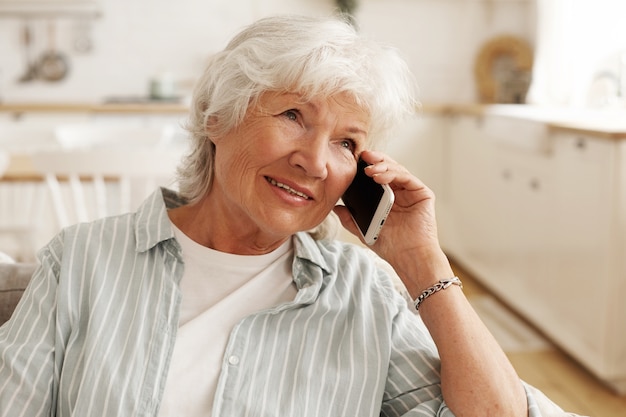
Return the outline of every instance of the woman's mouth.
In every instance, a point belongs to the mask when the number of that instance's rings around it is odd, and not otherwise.
[[[303,193],[292,188],[287,185],[277,181],[272,178],[268,177],[265,177],[268,182],[273,185],[283,189],[290,193],[291,194],[302,198],[307,200],[311,199],[311,197]]]

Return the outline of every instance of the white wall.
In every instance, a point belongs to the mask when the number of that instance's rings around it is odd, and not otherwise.
[[[397,46],[405,52],[419,83],[422,101],[426,103],[437,102],[465,102],[477,100],[473,71],[474,59],[483,43],[492,37],[504,34],[510,34],[518,36],[534,45],[535,33],[535,13],[534,0],[364,0],[357,15],[364,32],[371,33],[377,38]]]
[[[145,96],[148,92],[149,79],[163,72],[171,72],[183,90],[189,88],[207,56],[223,47],[229,38],[243,26],[262,16],[279,13],[331,14],[335,7],[335,0],[99,0],[103,15],[91,23],[91,28],[85,31],[84,23],[67,18],[58,20],[56,42],[58,49],[67,54],[71,62],[71,74],[61,82],[49,83],[39,80],[28,83],[17,83],[26,66],[26,57],[21,44],[22,21],[14,17],[0,16],[0,99],[4,102],[27,101],[98,101],[109,96]],[[406,55],[418,79],[423,103],[473,101],[475,96],[472,68],[474,57],[481,43],[493,35],[508,33],[515,34],[532,42],[534,37],[533,0],[361,0],[355,15],[363,32],[400,48]],[[38,57],[47,45],[47,21],[35,18],[31,23],[35,31],[31,56]],[[73,46],[79,36],[87,32],[94,46],[90,52],[80,53]]]

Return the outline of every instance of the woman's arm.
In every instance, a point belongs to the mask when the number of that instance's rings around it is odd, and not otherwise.
[[[520,380],[505,354],[470,305],[459,286],[453,285],[446,289],[435,293],[423,301],[418,310],[436,345],[441,359],[441,379],[443,396],[450,409],[458,416],[528,416],[526,395]],[[440,279],[453,277],[453,273],[443,252],[439,249],[432,254],[416,256],[416,258],[429,261],[418,266],[406,267],[400,276],[406,284],[413,283],[413,288],[409,290],[414,299],[420,294],[418,283],[435,282]],[[417,275],[421,276],[418,280],[410,278]]]
[[[460,287],[453,285],[424,299],[418,310],[437,347],[441,361],[441,380],[443,396],[449,408],[458,416],[528,416],[528,407],[525,391],[519,378],[503,351],[469,304]],[[393,266],[414,299],[440,280],[452,278],[454,274],[448,261],[439,244],[435,216],[435,197],[431,190],[404,168],[384,154],[366,151],[361,156],[372,165],[366,170],[377,182],[390,184],[394,190],[396,200],[379,238],[372,249]],[[335,210],[344,226],[354,233],[356,230],[346,209],[339,207]]]

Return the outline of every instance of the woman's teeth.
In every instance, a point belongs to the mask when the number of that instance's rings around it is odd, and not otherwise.
[[[287,191],[291,194],[296,195],[300,197],[305,199],[309,199],[310,197],[304,194],[303,193],[293,189],[290,187],[271,178],[267,177],[268,182],[269,182],[273,185],[283,189]]]

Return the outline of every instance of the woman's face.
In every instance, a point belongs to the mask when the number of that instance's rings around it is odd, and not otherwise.
[[[242,123],[223,136],[213,138],[216,148],[214,185],[210,195],[211,199],[219,199],[229,218],[243,227],[252,227],[256,231],[283,239],[297,231],[308,230],[318,225],[336,204],[354,176],[358,155],[365,147],[369,125],[369,115],[345,95],[316,99],[304,102],[299,94],[285,93],[266,93],[260,97],[256,104],[250,107]]]

